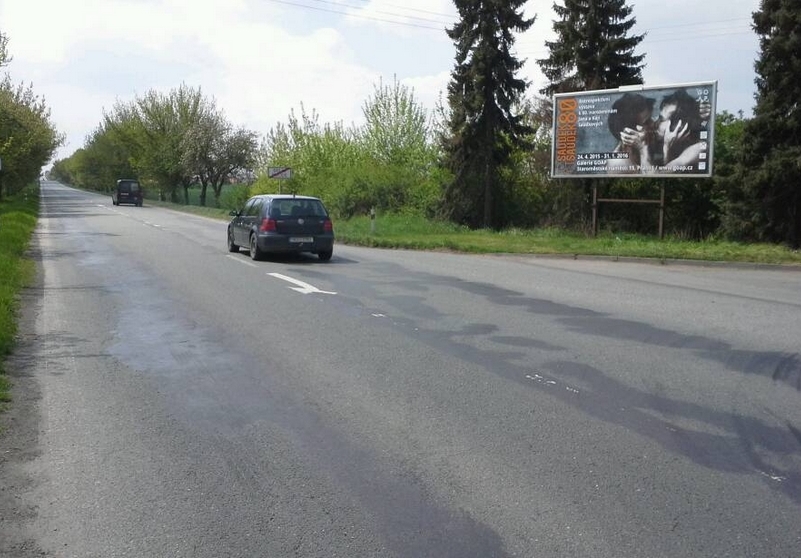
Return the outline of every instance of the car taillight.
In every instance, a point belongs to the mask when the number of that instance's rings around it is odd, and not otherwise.
[[[271,218],[264,218],[261,223],[260,232],[265,232],[276,231],[276,221]]]
[[[333,232],[333,225],[331,220],[330,219],[326,219],[323,224],[324,232]]]

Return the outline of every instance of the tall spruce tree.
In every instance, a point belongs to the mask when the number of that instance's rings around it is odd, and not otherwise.
[[[801,246],[801,105],[801,82],[798,78],[801,73],[801,11],[796,0],[762,0],[758,11],[753,14],[753,27],[760,40],[760,55],[755,64],[757,89],[754,117],[747,122],[743,136],[742,163],[739,175],[746,199],[742,206],[743,228],[748,236],[763,240],[786,243],[795,248]]]
[[[554,3],[553,8],[558,18],[552,25],[558,37],[553,41],[546,41],[549,57],[537,61],[549,83],[540,92],[549,96],[555,93],[613,88],[643,83],[642,74],[644,55],[637,55],[633,53],[645,35],[628,35],[637,21],[631,16],[632,8],[623,0],[564,0],[562,5]]]
[[[624,0],[562,0],[561,4],[554,3],[553,8],[557,17],[552,24],[557,38],[545,42],[549,55],[537,62],[549,83],[539,91],[549,97],[557,93],[615,88],[626,85],[643,84],[642,72],[645,55],[635,54],[635,50],[645,36],[630,34],[637,20],[631,15],[633,10]],[[609,180],[585,178],[576,182],[576,189],[570,189],[576,197],[568,205],[581,209],[570,219],[585,226],[593,187],[609,184]]]
[[[456,46],[456,61],[448,91],[450,113],[447,133],[444,139],[445,164],[453,174],[453,180],[445,189],[443,203],[445,212],[451,220],[473,227],[499,227],[504,221],[497,208],[504,206],[499,194],[504,190],[500,172],[508,162],[514,149],[525,145],[525,137],[530,131],[514,108],[522,98],[528,84],[515,76],[523,64],[512,52],[516,32],[524,32],[533,24],[534,18],[524,19],[521,9],[526,0],[453,0],[461,19],[447,33]]]

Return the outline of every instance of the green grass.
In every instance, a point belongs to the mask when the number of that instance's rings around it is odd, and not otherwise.
[[[24,257],[37,222],[39,207],[39,187],[34,185],[13,196],[0,200],[0,408],[10,400],[10,385],[4,366],[5,359],[13,349],[17,330],[17,313],[19,306],[19,294],[22,288],[31,284],[35,276],[35,266],[33,261]]]
[[[337,241],[347,244],[389,248],[405,248],[427,250],[448,250],[475,253],[502,253],[556,255],[590,255],[623,258],[653,258],[661,260],[694,260],[751,263],[801,265],[801,253],[782,246],[767,244],[747,244],[715,240],[697,242],[671,238],[660,240],[655,237],[627,234],[601,234],[597,237],[551,229],[524,230],[512,229],[503,231],[471,230],[448,223],[431,221],[415,216],[384,215],[377,218],[374,224],[375,232],[371,232],[371,224],[368,216],[335,222]]]

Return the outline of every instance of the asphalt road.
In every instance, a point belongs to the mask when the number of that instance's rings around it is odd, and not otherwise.
[[[150,207],[113,207],[109,199],[46,182],[33,252],[40,263],[40,284],[25,293],[21,346],[11,361],[16,403],[0,420],[8,431],[0,439],[0,555],[7,557],[309,557],[490,558],[799,557],[801,547],[801,271],[377,250],[337,245],[329,264],[310,256],[257,262],[225,250],[225,223]]]

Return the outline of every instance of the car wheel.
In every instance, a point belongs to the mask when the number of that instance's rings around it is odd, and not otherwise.
[[[227,243],[228,251],[234,253],[239,252],[239,246],[235,244],[233,237],[233,232],[229,227],[228,234]]]
[[[258,246],[256,234],[251,234],[250,239],[250,245],[249,250],[251,259],[255,260],[259,260],[263,259],[264,254],[259,248]]]
[[[318,258],[322,261],[328,261],[330,260],[332,256],[333,250],[325,250],[327,251],[322,251],[318,252]]]

